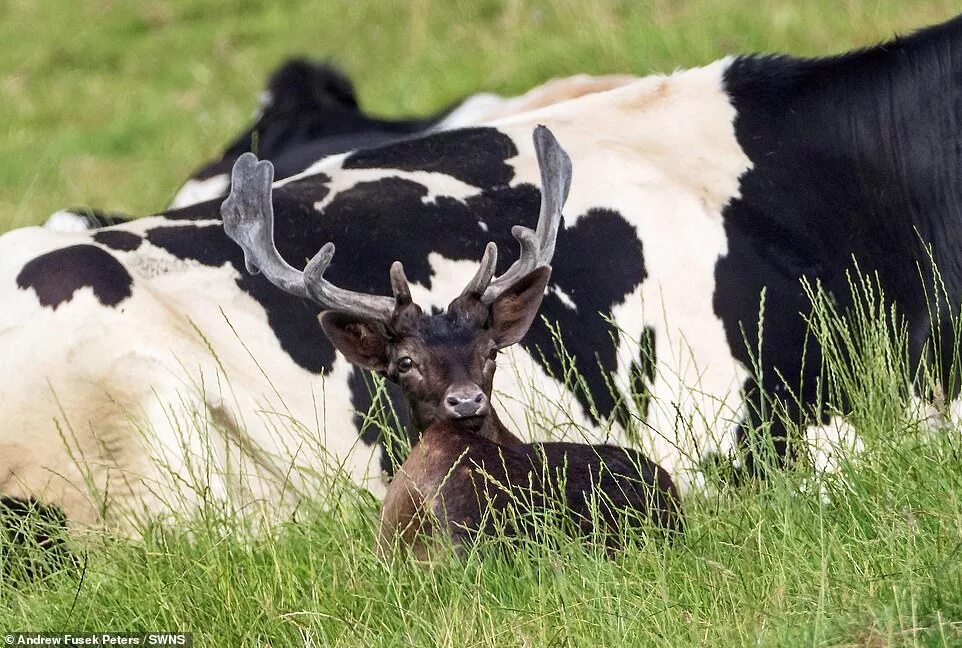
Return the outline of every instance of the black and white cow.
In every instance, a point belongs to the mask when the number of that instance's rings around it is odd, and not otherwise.
[[[496,386],[508,424],[532,434],[623,441],[621,417],[644,420],[642,447],[685,488],[697,481],[703,456],[733,453],[753,427],[758,393],[750,350],[757,350],[760,295],[765,289],[762,387],[813,435],[830,421],[810,410],[820,351],[807,338],[802,314],[810,309],[801,281],[819,280],[844,306],[850,299],[845,273],[855,256],[863,271],[875,272],[908,322],[913,358],[918,360],[931,330],[952,331],[927,308],[917,266],[930,246],[946,285],[946,319],[962,301],[961,177],[962,17],[882,46],[832,58],[809,60],[763,56],[727,58],[700,68],[647,78],[475,127],[435,133],[329,157],[275,185],[276,247],[297,267],[329,240],[339,253],[328,273],[335,285],[378,294],[387,293],[388,266],[402,260],[418,303],[443,307],[470,275],[488,240],[510,250],[509,225],[534,222],[539,210],[538,172],[529,135],[537,123],[549,126],[574,161],[574,176],[542,313],[563,335],[567,353],[560,354],[544,321],[533,327],[523,347],[506,356]],[[323,466],[335,466],[378,495],[385,452],[360,414],[371,404],[366,378],[333,352],[319,326],[317,308],[245,272],[242,253],[221,231],[218,200],[93,232],[64,234],[28,227],[0,237],[0,328],[5,396],[0,401],[0,493],[33,496],[62,505],[71,520],[99,523],[108,503],[162,508],[172,501],[190,507],[205,498],[263,499],[273,504],[312,491],[312,476]],[[586,379],[571,389],[561,381],[573,363]],[[778,422],[772,430],[780,453],[790,432]],[[618,392],[645,391],[641,400],[611,395]],[[785,395],[800,394],[800,407]]]

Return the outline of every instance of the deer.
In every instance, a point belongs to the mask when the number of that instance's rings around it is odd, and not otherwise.
[[[677,488],[667,472],[639,451],[610,445],[561,442],[525,443],[503,424],[491,402],[498,353],[522,340],[536,317],[550,277],[550,264],[571,180],[572,161],[548,129],[538,125],[533,136],[541,177],[541,209],[535,230],[516,224],[511,231],[522,247],[519,257],[505,272],[495,277],[498,249],[492,241],[486,247],[475,275],[443,312],[426,312],[414,302],[402,264],[395,260],[389,272],[393,296],[359,293],[335,286],[323,277],[334,255],[334,244],[328,241],[300,272],[280,256],[273,239],[272,164],[246,152],[234,164],[230,194],[221,207],[224,230],[243,249],[247,271],[260,272],[277,288],[320,304],[322,329],[332,344],[348,361],[399,385],[409,405],[416,442],[390,483],[381,509],[377,546],[382,553],[402,545],[424,560],[432,553],[437,540],[447,539],[461,553],[478,537],[506,531],[511,537],[537,534],[537,516],[557,509],[580,536],[602,532],[606,548],[620,547],[626,529],[647,526],[674,532],[682,528],[682,512]],[[499,523],[496,516],[511,506],[517,514],[509,525]]]

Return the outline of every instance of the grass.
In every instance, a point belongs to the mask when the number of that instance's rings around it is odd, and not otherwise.
[[[637,546],[612,559],[570,543],[555,553],[534,545],[507,553],[477,551],[462,562],[446,561],[430,567],[378,558],[372,551],[377,503],[350,488],[333,491],[337,506],[306,509],[296,521],[251,537],[212,510],[183,526],[151,529],[142,544],[99,536],[88,540],[84,576],[64,572],[23,590],[0,594],[0,629],[67,628],[74,630],[192,630],[199,645],[481,646],[816,645],[822,646],[957,645],[962,642],[962,500],[962,448],[955,434],[928,438],[910,424],[896,437],[882,429],[859,460],[814,488],[800,489],[803,476],[791,472],[758,489],[727,490],[689,502],[687,532],[673,544],[654,542]]]
[[[289,522],[265,529],[212,507],[176,525],[153,526],[136,542],[104,534],[76,535],[69,542],[82,557],[83,570],[65,569],[32,584],[0,582],[0,630],[192,630],[197,646],[357,646],[806,645],[819,646],[962,645],[962,440],[954,429],[932,432],[901,406],[909,376],[897,340],[873,327],[880,311],[868,309],[868,323],[850,327],[830,312],[812,323],[817,335],[838,349],[826,371],[826,389],[847,391],[865,448],[855,462],[841,458],[839,472],[814,479],[807,471],[789,471],[760,486],[733,489],[723,486],[687,501],[688,531],[674,543],[642,542],[613,559],[569,542],[556,552],[531,544],[511,552],[483,551],[428,567],[380,558],[372,551],[378,503],[346,484],[334,483]],[[0,147],[8,158],[0,168],[0,229],[36,223],[58,208],[79,203],[141,214],[160,210],[187,173],[245,123],[266,73],[287,55],[298,52],[335,58],[357,79],[363,103],[384,115],[429,111],[480,88],[513,94],[551,76],[583,71],[661,71],[703,63],[730,52],[765,49],[815,55],[845,49],[950,16],[958,8],[949,1],[865,2],[692,0],[588,3],[363,1],[306,4],[278,1],[77,3],[0,0]],[[0,554],[0,564],[15,565],[19,557]]]

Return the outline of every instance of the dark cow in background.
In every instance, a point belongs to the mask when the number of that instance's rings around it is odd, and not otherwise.
[[[472,274],[488,240],[510,250],[512,224],[533,225],[541,198],[530,133],[538,123],[550,127],[573,160],[575,171],[542,314],[520,347],[505,354],[494,389],[507,425],[529,436],[629,443],[624,427],[637,424],[638,444],[685,489],[698,482],[706,455],[742,456],[753,470],[760,386],[793,425],[777,419],[770,428],[780,457],[791,455],[787,438],[844,431],[844,421],[826,418],[840,402],[817,408],[821,351],[808,336],[803,315],[811,310],[801,280],[820,281],[843,310],[853,302],[845,274],[854,259],[884,285],[886,297],[908,322],[913,363],[933,350],[933,329],[949,357],[955,342],[950,320],[961,302],[962,131],[957,124],[962,101],[962,18],[884,45],[837,57],[809,60],[761,56],[726,58],[701,68],[650,77],[474,127],[408,137],[377,147],[332,155],[274,186],[275,244],[285,259],[299,269],[328,240],[343,249],[326,274],[335,285],[376,295],[388,292],[388,268],[396,258],[404,263],[415,301],[442,310]],[[172,505],[190,508],[206,499],[267,502],[270,515],[282,514],[281,502],[318,492],[317,472],[333,466],[379,495],[390,460],[381,432],[365,415],[372,403],[368,375],[356,371],[323,340],[317,307],[246,273],[242,252],[222,233],[218,200],[92,232],[65,234],[27,227],[0,237],[0,332],[4,351],[1,420],[13,422],[0,441],[0,490],[18,498],[30,494],[63,506],[71,520],[97,523],[118,504],[160,511]],[[946,286],[940,310],[929,310],[920,273],[931,251]],[[758,315],[764,303],[764,337],[759,348]],[[945,398],[956,399],[949,376],[943,376]]]
[[[262,94],[256,122],[227,146],[219,159],[209,162],[193,174],[173,199],[171,207],[175,208],[227,195],[231,166],[243,152],[253,152],[275,164],[275,178],[283,179],[302,172],[324,157],[357,149],[375,147],[416,134],[471,126],[572,98],[620,86],[637,78],[628,75],[576,76],[550,81],[519,97],[507,98],[491,93],[479,93],[466,98],[432,116],[394,120],[373,117],[362,112],[353,83],[331,64],[314,62],[304,59],[291,59],[274,72]]]
[[[172,201],[171,207],[176,208],[223,195],[229,185],[229,173],[234,162],[243,153],[252,151],[274,163],[278,178],[289,177],[327,155],[376,146],[438,126],[448,114],[456,110],[457,105],[432,116],[392,120],[372,117],[361,110],[353,83],[331,64],[314,62],[304,59],[291,59],[273,72],[260,98],[257,117],[254,123],[228,144],[220,158],[209,162],[196,171]]]

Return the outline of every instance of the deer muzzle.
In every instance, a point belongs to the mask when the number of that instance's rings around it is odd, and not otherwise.
[[[488,400],[481,388],[474,384],[455,385],[446,392],[443,406],[446,416],[451,419],[459,419],[486,415],[489,408]]]

